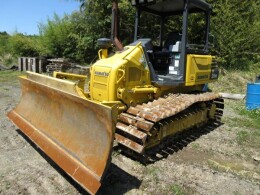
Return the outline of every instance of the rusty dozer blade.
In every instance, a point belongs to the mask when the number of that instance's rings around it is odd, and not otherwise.
[[[8,116],[20,129],[27,136],[43,151],[59,166],[69,175],[91,194],[95,194],[101,185],[102,176],[110,164],[112,147],[114,137],[115,123],[113,116],[114,109],[105,106],[80,97],[77,92],[77,87],[74,83],[28,72],[26,76],[20,77],[20,81],[22,90],[22,96],[20,102],[17,107],[8,113]]]

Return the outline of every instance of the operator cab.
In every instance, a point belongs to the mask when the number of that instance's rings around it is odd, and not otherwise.
[[[130,45],[135,45],[140,42],[141,42],[145,51],[151,73],[152,82],[160,86],[164,86],[181,85],[185,83],[185,79],[187,54],[195,54],[204,55],[209,54],[209,33],[211,5],[201,0],[131,0],[132,5],[136,7],[135,28],[134,42]],[[142,24],[142,18],[143,14],[153,15],[152,21],[158,22],[152,26],[151,32],[156,31],[156,26],[159,26],[158,30],[159,38],[145,38],[150,36],[143,35],[142,28],[143,30],[145,24]]]

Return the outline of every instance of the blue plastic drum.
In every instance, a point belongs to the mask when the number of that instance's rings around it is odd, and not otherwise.
[[[246,108],[249,110],[256,109],[260,109],[260,83],[248,83],[247,86],[247,93],[246,104]]]

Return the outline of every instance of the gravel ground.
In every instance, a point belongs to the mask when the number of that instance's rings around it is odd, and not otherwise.
[[[241,129],[250,131],[252,129],[230,123],[227,120],[240,120],[241,116],[237,114],[227,101],[224,115],[223,124],[213,126],[208,125],[194,131],[202,133],[191,133],[192,139],[175,138],[172,146],[172,153],[165,158],[149,165],[144,165],[115,151],[113,153],[112,163],[103,181],[99,194],[206,194],[235,194],[256,195],[260,194],[260,151],[258,146],[253,146],[249,144],[239,144],[236,138],[238,133]],[[61,170],[19,131],[6,117],[6,113],[12,109],[18,102],[20,97],[20,91],[19,84],[16,78],[17,74],[10,71],[3,71],[0,75],[0,194],[85,194],[86,192],[81,188]]]

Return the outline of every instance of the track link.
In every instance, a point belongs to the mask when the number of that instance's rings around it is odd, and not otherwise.
[[[161,143],[162,140],[167,137],[189,128],[198,126],[206,123],[209,119],[213,119],[219,122],[223,113],[224,101],[219,94],[208,92],[207,93],[195,94],[171,94],[163,98],[129,108],[126,112],[120,114],[116,127],[115,139],[118,143],[118,144],[131,152],[146,155],[145,150]],[[213,116],[210,116],[209,112],[213,112]]]

